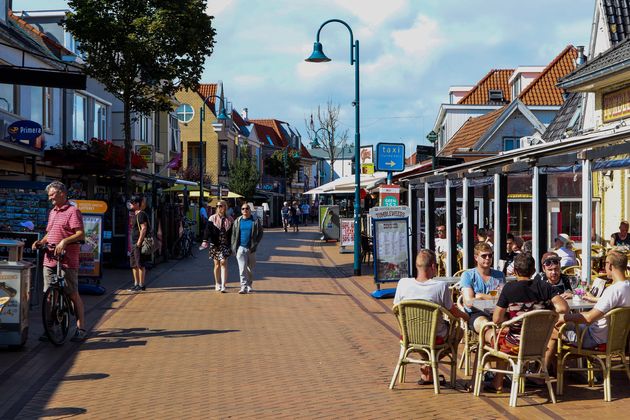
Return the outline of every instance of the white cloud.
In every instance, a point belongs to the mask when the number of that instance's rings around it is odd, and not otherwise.
[[[404,0],[389,0],[385,2],[381,0],[335,0],[334,2],[338,8],[344,9],[349,12],[355,15],[365,24],[372,27],[379,27],[387,20],[407,8],[408,1]]]
[[[260,75],[246,74],[236,75],[232,77],[234,82],[238,84],[241,89],[245,89],[250,88],[263,86],[266,80],[266,78]]]
[[[402,30],[394,31],[391,36],[395,45],[403,50],[404,53],[414,55],[414,60],[420,60],[427,56],[432,54],[443,46],[446,40],[442,35],[442,31],[438,22],[423,15],[419,15],[411,28]]]
[[[208,0],[206,10],[206,14],[213,16],[219,16],[231,9],[235,2],[234,0]]]

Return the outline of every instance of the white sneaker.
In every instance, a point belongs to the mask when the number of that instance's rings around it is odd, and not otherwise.
[[[241,294],[247,294],[248,292],[247,293],[247,288],[245,287],[241,287],[241,288],[238,293]]]
[[[250,286],[246,286],[246,289],[247,293],[251,293],[253,292],[253,288]]]
[[[227,292],[226,291],[226,288],[223,284],[220,288],[220,292],[223,293]]]
[[[215,283],[215,289],[216,291],[220,291],[221,289],[221,285],[217,283],[216,285]]]

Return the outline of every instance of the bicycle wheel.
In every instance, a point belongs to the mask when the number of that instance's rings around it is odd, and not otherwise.
[[[66,340],[70,329],[70,320],[69,307],[66,296],[56,287],[49,287],[44,294],[42,309],[42,319],[45,332],[49,339],[54,345],[59,346],[63,344]]]

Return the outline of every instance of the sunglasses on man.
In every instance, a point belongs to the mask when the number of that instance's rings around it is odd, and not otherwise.
[[[555,259],[551,260],[547,260],[543,262],[543,265],[546,267],[558,266],[560,263],[560,261]]]

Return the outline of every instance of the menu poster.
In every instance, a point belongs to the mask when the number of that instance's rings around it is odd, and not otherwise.
[[[8,324],[20,324],[20,300],[28,298],[25,296],[21,296],[17,291],[23,291],[22,295],[24,295],[29,287],[24,288],[20,288],[20,280],[21,272],[17,270],[0,270],[0,302],[4,302],[0,307],[0,331],[7,331]],[[28,305],[24,305],[24,307],[28,310]]]
[[[80,246],[79,263],[79,275],[90,277],[101,277],[101,271],[102,237],[103,219],[103,215],[88,215],[84,214],[83,219],[85,235],[85,242]]]
[[[345,219],[340,219],[340,223],[341,227],[340,232],[340,245],[344,247],[354,246],[354,220],[347,218]]]
[[[404,218],[398,219],[373,219],[375,274],[375,282],[397,282],[401,278],[409,276],[410,263],[408,237],[408,219]]]

